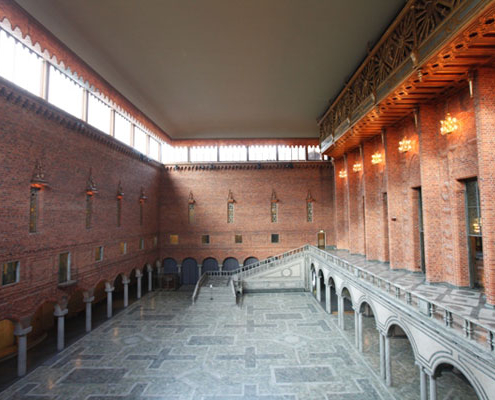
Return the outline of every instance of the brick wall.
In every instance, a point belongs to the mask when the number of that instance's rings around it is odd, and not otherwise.
[[[171,168],[164,173],[164,193],[160,202],[160,224],[162,228],[162,237],[161,258],[172,257],[179,263],[187,257],[193,257],[200,264],[206,257],[215,257],[220,264],[228,257],[235,257],[241,263],[250,256],[260,259],[279,254],[285,251],[296,248],[308,243],[317,245],[317,233],[321,228],[327,232],[327,245],[334,244],[330,232],[333,226],[331,208],[332,194],[330,188],[333,177],[331,163],[300,164],[294,163],[292,168],[288,168],[289,164],[262,164],[261,170],[254,164],[248,167],[239,165],[219,166],[215,169],[197,169],[193,167],[177,169]],[[275,191],[278,201],[278,222],[272,224],[270,210],[272,190]],[[309,190],[314,201],[314,222],[307,222],[306,201]],[[230,189],[234,199],[234,220],[232,224],[227,223],[227,201]],[[188,223],[188,198],[191,191],[195,201],[195,220],[193,224]],[[170,234],[179,234],[179,245],[170,245]],[[271,233],[279,234],[280,244],[271,244]],[[203,245],[200,238],[205,234],[210,235],[210,244]],[[242,244],[234,243],[234,234],[242,234]]]
[[[130,273],[133,268],[143,268],[144,264],[154,262],[158,256],[158,249],[153,247],[153,237],[158,234],[158,197],[162,168],[154,162],[143,162],[132,149],[56,110],[46,103],[3,82],[0,88],[1,175],[0,180],[0,262],[20,261],[20,282],[0,288],[0,319],[7,318],[16,319],[31,316],[44,301],[58,302],[65,296],[70,297],[75,291],[93,289],[101,279],[113,282],[119,273]],[[42,163],[48,186],[39,191],[39,205],[38,232],[29,234],[30,183],[37,160]],[[70,250],[72,278],[78,283],[63,289],[58,286],[58,254]],[[86,230],[86,187],[91,168],[99,192],[94,195],[92,228]],[[117,189],[120,181],[124,192],[121,227],[117,227]],[[139,201],[142,186],[148,198],[144,208],[144,224],[140,226]],[[104,246],[104,261],[95,262],[95,246]],[[127,255],[120,255],[120,242],[127,242]],[[139,250],[139,238],[145,238],[145,250]]]

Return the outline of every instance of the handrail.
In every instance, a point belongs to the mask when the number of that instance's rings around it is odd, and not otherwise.
[[[192,297],[192,303],[194,304],[197,297],[199,293],[199,290],[201,286],[206,279],[208,275],[207,276],[207,272],[206,272],[202,274],[200,278],[196,284]]]
[[[461,315],[447,305],[438,303],[418,293],[409,290],[400,285],[379,276],[370,271],[365,268],[356,266],[347,261],[308,244],[308,251],[319,256],[350,273],[354,277],[365,281],[389,295],[392,293],[394,298],[402,302],[411,307],[421,314],[426,316],[457,333],[462,332],[464,337],[494,352],[495,348],[495,331],[490,327],[482,322],[467,315]],[[485,331],[482,338],[479,328]],[[415,298],[416,302],[412,302]]]

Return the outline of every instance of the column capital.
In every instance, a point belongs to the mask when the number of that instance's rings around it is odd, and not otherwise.
[[[94,301],[95,297],[96,296],[93,296],[89,297],[84,297],[83,300],[84,303],[92,303]]]
[[[137,269],[136,270],[136,278],[138,279],[142,278],[143,274],[142,274],[141,270]]]
[[[28,334],[32,331],[32,326],[30,326],[23,328],[20,324],[16,324],[14,330],[14,335],[17,336],[24,336]]]
[[[123,276],[122,279],[122,284],[124,285],[128,285],[130,283],[130,279],[126,276]]]
[[[68,310],[67,308],[63,309],[59,308],[55,308],[54,315],[56,317],[63,317],[68,314]]]
[[[115,287],[109,285],[105,287],[105,292],[110,293],[108,292],[113,292],[115,288]]]

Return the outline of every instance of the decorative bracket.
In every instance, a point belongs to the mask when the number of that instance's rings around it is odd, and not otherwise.
[[[92,196],[98,192],[96,184],[92,175],[92,168],[90,168],[90,172],[89,177],[87,181],[86,190],[86,194]]]
[[[122,189],[121,181],[119,181],[117,192],[117,199],[121,200],[124,196],[123,187]]]
[[[236,203],[236,201],[233,197],[233,194],[231,190],[229,190],[228,198],[227,202],[228,200],[228,203]]]
[[[48,186],[48,182],[46,181],[44,172],[42,164],[37,159],[36,162],[32,177],[30,184],[32,188],[41,189]]]

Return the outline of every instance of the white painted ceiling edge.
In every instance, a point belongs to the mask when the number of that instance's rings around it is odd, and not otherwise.
[[[405,0],[106,0],[15,0],[174,139],[259,138],[298,138],[319,136],[316,120],[365,57],[368,42],[375,43],[404,5]]]

